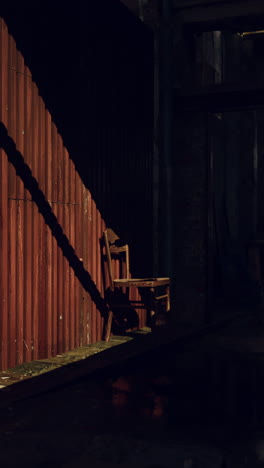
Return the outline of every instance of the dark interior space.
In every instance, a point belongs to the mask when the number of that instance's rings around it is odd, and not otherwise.
[[[212,24],[209,30],[205,27],[199,31],[191,30],[186,30],[183,37],[183,41],[179,46],[179,54],[181,49],[182,68],[178,76],[178,84],[183,87],[191,87],[196,88],[216,85],[261,88],[263,77],[263,70],[264,64],[262,51],[264,41],[263,34],[257,31],[262,31],[263,19],[259,19],[260,23],[259,27],[253,22],[247,21],[243,23],[234,21],[232,25],[219,25],[219,29],[213,29]],[[188,73],[191,69],[192,73]]]
[[[234,307],[262,307],[262,286],[250,273],[248,252],[250,243],[253,239],[260,238],[263,231],[263,199],[262,195],[263,179],[263,110],[259,109],[214,114],[209,116],[210,162],[210,196],[209,255],[211,266],[211,283],[209,289],[217,308],[228,304]]]
[[[173,298],[169,321],[162,329],[127,331],[123,309],[114,324],[110,342],[99,342],[90,354],[89,341],[85,356],[66,361],[63,347],[57,349],[56,362],[38,358],[32,365],[31,375],[20,382],[18,368],[0,372],[0,434],[1,464],[6,468],[87,468],[256,468],[264,465],[264,367],[263,237],[264,229],[264,103],[263,14],[255,17],[232,18],[232,7],[258,2],[222,0],[200,2],[200,23],[187,14],[199,4],[199,0],[185,0],[189,5],[185,14],[182,0],[152,2],[160,6],[161,30],[151,31],[143,22],[144,6],[151,2],[142,0],[135,3],[142,15],[140,20],[116,0],[68,3],[27,1],[22,3],[10,0],[0,11],[17,43],[85,186],[89,189],[104,220],[131,249],[132,273],[152,277],[154,260],[163,256],[161,266],[172,266]],[[81,253],[77,254],[62,234],[51,207],[42,192],[33,191],[48,215],[45,225],[57,227],[53,236],[82,283],[91,281],[90,271],[83,267]],[[98,264],[105,260],[97,255],[91,263],[92,288],[89,292],[93,301],[106,317],[104,298],[97,295],[100,281]],[[87,337],[93,327],[99,329],[101,318],[92,307],[84,317],[87,322]],[[13,140],[9,158],[23,162]],[[206,11],[215,8],[220,19],[206,20]],[[131,328],[139,328],[138,314],[132,309]],[[44,311],[39,327],[49,331],[49,324]],[[61,292],[59,280],[53,289],[55,301]],[[36,189],[37,183],[25,167],[23,171]],[[43,366],[43,375],[34,374],[34,366]],[[8,385],[11,373],[16,373],[17,383]],[[94,233],[89,232],[96,244],[101,243]],[[79,308],[83,314],[88,303],[82,303]]]
[[[187,304],[186,311],[182,313],[183,321],[190,314],[191,318],[198,315],[199,306],[204,320],[209,322],[239,311],[246,310],[263,315],[263,252],[260,244],[256,245],[263,236],[262,188],[263,184],[263,43],[263,15],[247,17],[233,16],[230,9],[230,18],[214,19],[207,23],[190,16],[194,24],[185,24],[180,37],[175,42],[174,50],[177,60],[173,60],[174,72],[174,131],[174,179],[177,183],[174,192],[174,201],[182,223],[175,222],[174,229],[176,239],[175,260],[179,265],[178,273],[183,272],[177,292],[182,302]],[[190,292],[197,306],[191,314],[191,303],[184,296]],[[252,261],[259,265],[252,266]]]

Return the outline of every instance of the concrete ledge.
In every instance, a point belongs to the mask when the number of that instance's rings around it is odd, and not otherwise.
[[[249,314],[243,312],[206,326],[197,326],[187,330],[183,327],[177,329],[177,334],[173,330],[161,329],[151,333],[149,329],[143,329],[125,336],[113,336],[109,342],[99,342],[49,359],[30,362],[4,372],[0,372],[0,385],[4,385],[0,391],[0,408],[4,408],[16,401],[27,399],[69,384],[75,381],[92,375],[116,367],[137,356],[149,353],[166,351],[169,346],[182,348],[193,340],[198,339],[210,332],[214,332],[238,319],[248,318]]]

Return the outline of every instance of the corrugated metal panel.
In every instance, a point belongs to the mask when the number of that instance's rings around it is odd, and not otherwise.
[[[106,222],[99,206],[82,180],[57,128],[39,93],[21,53],[17,48],[13,37],[9,34],[4,20],[0,19],[0,103],[1,121],[11,139],[6,146],[7,138],[3,127],[3,146],[7,150],[0,149],[0,231],[1,258],[0,275],[1,309],[0,320],[0,339],[1,345],[0,368],[4,369],[29,360],[48,357],[102,339],[103,326],[104,290],[100,241],[107,222],[111,227],[110,209],[105,210]],[[96,163],[90,164],[91,174],[102,197],[104,206],[113,209],[113,182],[119,179],[122,192],[122,174],[127,173],[126,180],[130,181],[129,175],[142,171],[151,173],[151,168],[142,168],[143,164],[149,164],[150,153],[145,163],[141,153],[137,158],[130,153],[130,144],[133,139],[133,128],[127,136],[127,130],[118,127],[106,129],[99,126],[92,149]],[[135,233],[136,220],[131,219],[130,205],[124,202],[116,206],[117,217],[122,217],[122,226],[127,225],[127,232],[133,227],[131,234]],[[150,182],[140,181],[137,187],[145,187],[142,203],[150,190]],[[145,324],[145,312],[139,311],[139,321],[141,326]],[[135,192],[135,179],[127,189],[126,195]],[[113,161],[112,148],[119,147],[117,160]]]
[[[1,195],[0,199],[1,209],[1,234],[0,238],[1,246],[1,264],[0,268],[1,308],[0,324],[1,338],[1,367],[6,368],[8,359],[7,354],[8,320],[8,304],[9,296],[7,270],[8,272],[8,187],[7,172],[8,164],[7,157],[4,151],[0,149],[1,186],[0,184]],[[8,112],[7,114],[8,99],[6,91],[8,82],[8,34],[6,25],[2,21],[0,24],[1,39],[0,46],[0,69],[1,73],[0,90],[0,106],[1,120],[4,125],[8,125]]]

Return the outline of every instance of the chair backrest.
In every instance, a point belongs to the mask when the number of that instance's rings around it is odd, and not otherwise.
[[[116,241],[120,241],[120,239],[117,235],[112,229],[109,228],[104,231],[103,235],[106,252],[106,256],[107,260],[110,283],[111,290],[114,290],[114,279],[113,268],[112,259],[113,261],[112,255],[119,258],[119,260],[125,259],[125,278],[128,279],[130,275],[129,248],[128,244],[121,245]]]

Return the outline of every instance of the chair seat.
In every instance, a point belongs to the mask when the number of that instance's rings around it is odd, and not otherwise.
[[[121,241],[117,235],[112,229],[109,228],[104,231],[103,236],[110,283],[107,296],[109,304],[109,311],[105,331],[105,340],[109,341],[110,337],[113,317],[117,309],[123,309],[128,308],[134,310],[137,317],[137,309],[145,309],[149,322],[153,328],[155,325],[155,321],[160,311],[165,309],[167,314],[170,310],[170,277],[158,277],[130,278],[129,246]],[[128,288],[136,287],[138,291],[134,301],[130,296]],[[114,271],[119,271],[120,278],[114,279]],[[112,267],[112,260],[115,260],[115,268]]]
[[[146,288],[156,287],[164,285],[169,285],[170,283],[170,278],[164,277],[166,278],[146,278],[140,279],[136,278],[122,279],[114,279],[114,282],[113,280],[115,286],[131,287],[133,286],[141,288],[148,287]]]

